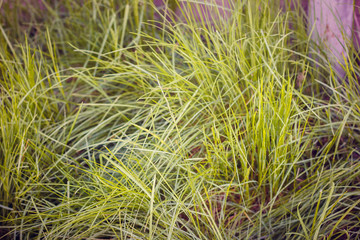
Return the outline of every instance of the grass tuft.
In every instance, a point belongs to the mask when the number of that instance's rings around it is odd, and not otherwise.
[[[153,19],[154,7],[151,2],[131,1],[88,0],[81,4],[71,1],[46,5],[47,15],[40,17],[39,12],[16,5],[1,20],[0,43],[0,157],[0,232],[5,238],[34,239],[263,239],[358,239],[360,207],[359,192],[360,166],[359,131],[360,119],[358,74],[359,70],[354,47],[349,47],[354,51],[346,65],[346,81],[340,81],[325,56],[309,58],[319,51],[308,39],[300,12],[277,12],[269,5],[259,0],[246,4],[238,2],[231,19],[220,18],[211,26],[190,19],[187,23],[173,24],[166,19]],[[29,26],[24,26],[19,18],[24,13],[32,19]],[[39,29],[35,35],[31,28]]]

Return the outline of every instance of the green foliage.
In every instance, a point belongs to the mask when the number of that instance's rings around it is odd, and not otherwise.
[[[28,34],[22,39],[11,25],[3,23],[0,30],[0,112],[0,207],[1,215],[0,235],[25,239],[105,239],[359,239],[359,207],[360,151],[359,146],[360,98],[356,76],[360,71],[354,60],[346,65],[348,81],[341,84],[325,58],[316,64],[308,56],[317,52],[307,40],[303,23],[289,29],[288,21],[302,21],[295,13],[277,13],[263,2],[237,3],[235,14],[228,22],[218,22],[207,28],[200,23],[168,25],[164,30],[151,22],[152,4],[135,1],[103,1],[87,1],[82,5],[64,0],[64,6],[48,5],[47,21],[33,23],[41,29],[34,38]]]

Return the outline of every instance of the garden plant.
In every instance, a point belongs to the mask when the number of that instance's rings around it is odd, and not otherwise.
[[[325,46],[313,40],[308,24],[308,17],[298,5],[285,11],[267,0],[234,1],[230,9],[213,6],[210,24],[205,17],[194,17],[184,11],[180,22],[173,13],[180,6],[173,0],[166,11],[160,9],[151,1],[140,0],[24,1],[0,1],[0,239],[269,239],[360,239],[360,115],[359,54],[353,41],[344,36],[347,54],[335,65]],[[189,12],[202,11],[190,6]]]

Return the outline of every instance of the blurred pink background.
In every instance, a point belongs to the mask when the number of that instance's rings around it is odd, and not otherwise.
[[[340,77],[344,77],[345,73],[341,66],[345,63],[348,50],[348,40],[353,41],[354,45],[359,49],[360,43],[360,0],[302,0],[298,1],[280,0],[279,5],[282,10],[286,11],[288,5],[291,9],[295,9],[296,3],[299,3],[303,9],[308,15],[308,29],[309,35],[312,31],[311,39],[318,45],[323,46],[336,71]],[[208,24],[213,24],[220,16],[215,12],[219,11],[221,19],[225,20],[231,17],[234,0],[198,0],[196,4],[194,1],[188,5],[186,0],[179,0],[179,5],[175,10],[175,21],[186,21],[190,14],[189,7],[197,7],[192,19],[198,21],[202,18],[206,19]],[[166,9],[165,0],[154,0],[155,6],[159,9],[163,9],[160,13],[165,14],[170,14],[164,10]],[[156,14],[155,18],[160,16]]]
[[[340,65],[345,63],[348,50],[346,46],[348,47],[347,40],[351,39],[359,50],[360,42],[360,0],[300,0],[301,7],[308,15],[308,33],[313,29],[312,39],[316,44],[325,46],[329,58],[340,76],[345,75]],[[179,0],[179,5],[174,9],[174,18],[176,22],[198,21],[205,20],[206,24],[212,25],[218,20],[225,21],[231,17],[235,0]],[[170,20],[170,11],[166,11],[167,8],[165,3],[168,0],[153,0],[154,5],[159,9],[159,13],[155,13],[155,19],[159,20],[161,15],[167,15],[166,19]],[[25,8],[30,6],[45,12],[46,8],[42,0],[22,0],[20,1]],[[278,1],[280,8],[286,11],[286,6],[290,5],[290,8],[294,9],[296,0],[268,0],[271,1]],[[15,0],[3,0],[3,5],[7,4],[11,9]],[[195,9],[192,13],[189,9]]]

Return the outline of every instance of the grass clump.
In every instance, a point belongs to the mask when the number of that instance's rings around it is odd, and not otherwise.
[[[359,237],[359,161],[357,128],[359,124],[357,83],[355,77],[358,67],[355,63],[348,68],[349,84],[339,84],[330,66],[323,63],[314,65],[308,55],[311,47],[300,25],[293,29],[288,26],[289,15],[275,12],[266,4],[255,0],[252,4],[238,3],[232,19],[210,26],[194,22],[162,25],[151,21],[152,5],[128,2],[117,5],[111,1],[86,1],[83,5],[74,5],[76,10],[48,6],[55,20],[43,22],[46,34],[40,32],[37,39],[10,41],[11,28],[3,22],[0,51],[1,87],[1,166],[1,232],[7,238],[141,239],[330,239]]]

